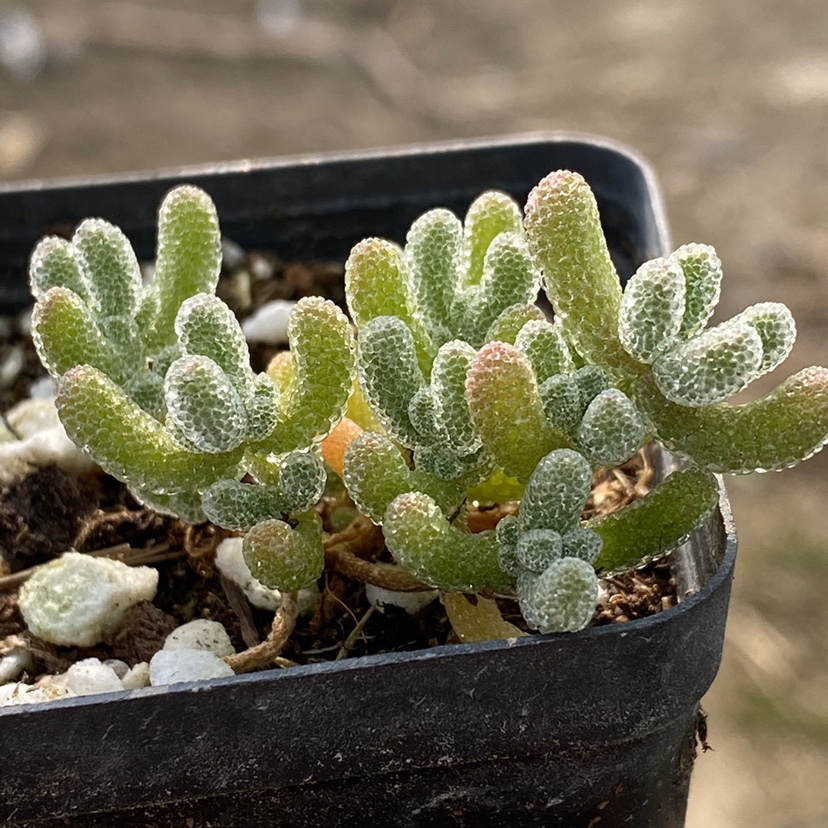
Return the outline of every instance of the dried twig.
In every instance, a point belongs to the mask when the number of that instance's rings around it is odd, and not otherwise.
[[[421,582],[408,572],[393,564],[365,560],[363,556],[378,548],[382,548],[382,533],[380,528],[376,526],[366,517],[360,517],[345,530],[330,537],[325,543],[325,555],[327,565],[347,577],[393,591],[407,592],[414,591],[425,591],[433,588]]]
[[[347,638],[342,644],[334,659],[341,660],[347,657],[361,635],[368,621],[376,609],[377,604],[371,604],[368,609],[363,615]]]
[[[282,603],[274,618],[270,633],[264,642],[241,653],[225,656],[224,661],[237,673],[243,673],[256,669],[271,666],[279,655],[293,631],[298,615],[298,596],[296,592],[282,594]]]

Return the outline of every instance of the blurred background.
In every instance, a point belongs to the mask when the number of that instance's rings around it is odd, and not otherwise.
[[[726,273],[719,319],[757,300],[786,301],[800,324],[800,342],[786,366],[758,391],[812,362],[828,362],[828,4],[809,0],[636,0],[629,2],[542,0],[419,0],[180,0],[132,2],[92,0],[0,2],[0,180],[127,171],[195,163],[541,130],[575,130],[611,136],[642,151],[660,175],[676,245],[693,240],[715,245]],[[728,484],[742,541],[723,668],[706,700],[712,750],[699,757],[691,795],[689,828],[824,828],[828,823],[828,462],[828,452],[793,472],[729,480]]]

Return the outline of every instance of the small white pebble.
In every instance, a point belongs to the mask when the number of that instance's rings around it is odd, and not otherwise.
[[[214,653],[206,650],[181,649],[179,650],[161,650],[154,655],[150,663],[150,685],[156,686],[230,676],[234,675],[233,669]]]
[[[120,679],[112,667],[102,664],[98,658],[89,658],[75,663],[69,667],[66,673],[54,677],[53,682],[68,689],[70,695],[84,696],[102,693],[115,692],[123,690],[123,685]]]
[[[382,613],[384,606],[391,605],[402,608],[409,614],[414,615],[434,601],[439,595],[438,590],[410,592],[391,591],[366,582],[365,589],[366,598],[372,604],[376,605]]]
[[[290,314],[296,303],[288,300],[275,300],[261,306],[256,312],[243,321],[242,330],[249,343],[262,343],[276,345],[287,343],[287,327]]]
[[[148,662],[140,662],[133,667],[123,676],[122,681],[124,689],[129,690],[142,688],[150,685],[150,666]]]
[[[8,483],[29,472],[34,467],[56,464],[64,471],[71,474],[83,473],[94,468],[94,462],[71,442],[59,420],[53,399],[26,399],[7,411],[6,418],[14,433],[1,429],[0,442],[0,483]]]
[[[17,321],[18,330],[21,336],[25,337],[31,334],[32,324],[32,318],[33,306],[24,309],[18,314]]]
[[[35,686],[22,683],[13,683],[0,686],[0,707],[45,702],[76,695],[66,688],[49,681]]]
[[[19,607],[28,628],[36,635],[51,643],[70,646],[93,646],[121,627],[126,611],[132,606],[142,601],[151,601],[155,595],[158,583],[158,571],[150,567],[130,567],[120,562],[73,552],[69,552],[37,570],[20,590]]]
[[[220,657],[233,654],[235,651],[228,634],[221,623],[204,619],[197,619],[181,626],[172,631],[167,637],[163,646],[164,650],[172,651],[185,649],[209,651]]]

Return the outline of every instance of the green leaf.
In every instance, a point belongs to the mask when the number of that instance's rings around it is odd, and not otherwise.
[[[478,353],[469,372],[466,392],[473,422],[486,450],[506,474],[522,481],[527,480],[541,458],[554,448],[570,444],[569,438],[548,428],[541,404],[537,382],[528,358],[513,346],[497,341],[486,343]]]
[[[507,194],[497,191],[486,191],[474,200],[470,206],[464,220],[464,239],[463,286],[471,286],[479,284],[483,278],[485,257],[490,246],[497,236],[505,232],[522,233],[522,216],[520,206]]]
[[[618,338],[618,318],[622,294],[619,279],[612,262],[602,228],[595,198],[587,183],[579,174],[567,171],[556,171],[545,177],[529,195],[525,211],[525,223],[527,240],[537,266],[543,271],[547,294],[557,314],[563,318],[564,331],[577,352],[589,362],[603,366],[615,373],[634,376],[641,370],[624,350]]]
[[[456,216],[447,209],[434,209],[420,216],[412,225],[407,235],[405,251],[405,261],[410,273],[418,307],[434,343],[438,346],[452,338],[451,311],[458,280],[462,253],[462,227]]]
[[[86,282],[90,287],[96,312],[101,316],[116,316],[123,315],[134,316],[141,298],[143,283],[141,272],[135,253],[129,241],[120,229],[100,219],[87,219],[78,226],[72,240]]]
[[[188,298],[200,293],[213,293],[219,278],[222,257],[219,225],[215,207],[211,199],[203,190],[191,185],[178,186],[168,193],[160,206],[158,220],[158,242],[155,277],[159,300],[158,310],[150,340],[156,350],[173,343],[175,339],[174,322],[180,306]]]
[[[77,365],[93,365],[120,384],[124,382],[139,369],[140,351],[123,351],[105,338],[89,308],[74,292],[66,288],[54,287],[41,296],[34,308],[32,320],[32,335],[38,355],[53,377],[57,378]]]
[[[362,512],[369,516],[375,523],[380,524],[390,503],[399,495],[414,491],[427,493],[438,503],[446,514],[450,514],[462,503],[464,492],[464,481],[445,481],[426,472],[410,469],[400,451],[387,436],[364,431],[349,445],[344,455],[343,476],[348,492]]]
[[[307,297],[300,300],[294,308],[289,319],[287,332],[292,358],[292,373],[287,387],[279,399],[279,415],[276,429],[258,445],[261,451],[281,454],[297,449],[303,449],[324,439],[342,417],[352,390],[355,371],[355,344],[350,322],[334,303],[317,297]]]
[[[539,462],[530,479],[520,505],[520,524],[524,532],[534,529],[549,529],[563,534],[577,525],[591,489],[592,473],[589,463],[581,454],[570,449],[559,449],[549,453]]]
[[[390,504],[384,518],[383,529],[388,549],[397,561],[417,578],[430,585],[449,592],[477,592],[487,587],[497,588],[507,585],[510,579],[498,566],[498,544],[494,532],[488,531],[477,534],[468,534],[451,525],[438,505],[428,496],[420,492],[411,492],[399,496]]]
[[[280,520],[266,520],[253,527],[244,538],[242,550],[245,560],[254,578],[268,588],[291,592],[311,586],[322,574],[324,567],[324,551],[321,520],[314,510],[302,514],[295,529]]]
[[[222,454],[205,454],[188,451],[179,447],[161,423],[144,411],[119,387],[100,370],[89,366],[79,366],[66,373],[58,384],[57,408],[67,434],[77,445],[88,449],[92,457],[109,473],[135,487],[161,494],[169,494],[202,489],[221,477],[235,477],[242,454],[241,447]]]
[[[718,489],[715,477],[709,472],[696,466],[674,472],[644,497],[607,516],[597,518],[587,522],[587,527],[597,532],[603,540],[603,549],[594,566],[607,572],[630,569],[662,556],[684,543],[715,507],[718,501]]]
[[[657,390],[652,379],[645,376],[636,390],[635,399],[640,409],[650,420],[660,441],[670,450],[692,458],[695,463],[716,472],[745,473],[755,471],[778,470],[792,466],[818,452],[828,439],[828,368],[813,366],[801,371],[786,380],[767,396],[757,401],[740,406],[723,404],[702,408],[690,408],[676,405],[665,399]]]

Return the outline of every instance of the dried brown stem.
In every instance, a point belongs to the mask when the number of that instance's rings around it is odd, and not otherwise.
[[[365,560],[365,556],[383,548],[383,536],[380,528],[372,523],[367,517],[362,516],[354,521],[348,528],[331,536],[325,543],[326,565],[347,577],[393,591],[406,592],[431,590],[407,571],[393,564]]]
[[[298,596],[296,592],[282,594],[282,603],[274,618],[270,633],[264,642],[241,653],[226,656],[224,660],[237,674],[247,672],[252,670],[271,666],[280,654],[294,629],[298,615]]]

